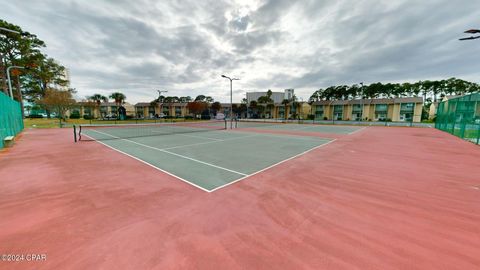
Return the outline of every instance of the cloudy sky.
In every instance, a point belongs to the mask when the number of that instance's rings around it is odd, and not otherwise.
[[[454,77],[480,82],[480,63],[478,59],[480,40],[459,42],[458,38],[465,36],[462,32],[470,28],[480,28],[480,10],[478,0],[431,0],[427,1],[409,0],[309,0],[297,1],[275,0],[223,1],[219,0],[151,1],[146,0],[128,1],[69,1],[65,0],[7,1],[1,0],[1,18],[39,36],[47,45],[45,52],[70,70],[72,87],[76,88],[80,98],[96,93],[108,94],[117,90],[125,93],[129,102],[150,101],[157,95],[156,89],[168,90],[170,95],[179,96],[205,94],[224,102],[229,100],[229,82],[219,76],[224,73],[242,79],[234,83],[234,101],[240,101],[246,91],[271,89],[276,92],[292,87],[300,98],[307,99],[314,90],[331,85],[380,82],[397,82]]]

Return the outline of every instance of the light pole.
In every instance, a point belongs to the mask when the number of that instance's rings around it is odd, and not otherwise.
[[[233,126],[233,80],[240,80],[237,78],[231,78],[227,76],[223,75],[221,75],[221,77],[226,78],[230,80],[230,123],[231,121],[230,126],[231,130]]]
[[[4,79],[5,81],[5,75],[3,72],[3,67],[4,69],[3,62],[3,56],[0,52],[0,68],[2,69],[0,73],[0,77],[1,75],[3,80]],[[0,33],[1,31],[13,33],[21,35],[22,33],[17,31],[1,27],[0,28]],[[5,87],[6,89],[6,85],[4,82],[1,90],[4,91]],[[11,86],[10,89],[10,95],[13,100],[13,96],[11,92]],[[10,81],[9,76],[7,76],[9,84],[10,86]],[[7,74],[9,74],[8,72],[7,70]]]
[[[364,109],[363,101],[364,91],[364,83],[362,82],[360,82],[361,88],[361,98],[360,96],[361,102],[361,117],[360,121],[362,121],[363,123]]]
[[[464,38],[461,38],[459,39],[460,41],[469,40],[479,39],[480,37],[480,35],[476,36],[472,36]],[[463,33],[474,34],[479,34],[480,32],[480,30],[476,29],[471,29],[466,31]]]
[[[157,91],[159,95],[158,99],[159,105],[159,116],[163,113],[162,110],[162,102],[160,102],[160,98],[162,94],[162,93],[166,93],[169,91],[167,90],[157,90]]]
[[[10,75],[10,69],[14,68],[21,69],[25,69],[25,67],[17,66],[11,66],[7,68],[7,78],[9,90],[9,94],[12,100],[14,99],[13,94],[11,82]]]

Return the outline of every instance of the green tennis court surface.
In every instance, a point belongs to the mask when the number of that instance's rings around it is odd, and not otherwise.
[[[253,128],[267,130],[273,130],[296,131],[316,132],[325,133],[346,134],[350,134],[354,132],[364,128],[365,127],[341,126],[324,125],[314,124],[307,124],[285,123],[274,123],[258,121],[259,122],[251,121],[238,121],[236,124],[238,128]]]
[[[84,128],[82,136],[95,140],[115,150],[123,153],[206,191],[210,192],[247,177],[327,143],[332,140],[315,137],[308,137],[245,132],[237,132],[229,130],[208,130],[208,132],[197,132],[173,133],[183,131],[178,129],[172,130],[172,134],[166,133],[162,133],[165,127],[153,129],[149,127],[149,133],[159,132],[159,136],[154,135],[148,136],[142,133],[138,135],[139,128],[132,127],[127,129],[114,127],[112,128]],[[211,126],[222,127],[221,122]]]

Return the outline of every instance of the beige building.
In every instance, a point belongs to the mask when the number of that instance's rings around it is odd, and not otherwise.
[[[423,98],[419,97],[414,97],[410,98],[371,99],[349,100],[318,101],[312,104],[312,112],[317,120],[327,120],[380,121],[409,122],[420,122],[423,108]]]
[[[273,113],[272,111],[273,118],[282,119],[307,119],[308,115],[311,114],[311,106],[306,102],[297,102],[295,103],[290,103],[285,106],[284,104],[278,103],[274,104]]]
[[[67,117],[74,113],[78,113],[80,116],[82,118],[86,116],[94,118],[116,118],[118,114],[118,107],[116,103],[112,102],[105,102],[100,104],[100,106],[93,102],[78,102],[76,106],[75,106],[67,112]],[[134,106],[126,102],[121,105],[126,109],[126,116],[132,116],[135,114],[135,110]]]
[[[183,117],[189,114],[187,107],[187,103],[171,103],[157,104],[157,105],[149,103],[142,102],[135,104],[135,116],[138,118],[152,118],[160,116]]]

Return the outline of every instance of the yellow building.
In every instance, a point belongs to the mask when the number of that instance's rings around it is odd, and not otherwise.
[[[162,117],[166,116],[173,117],[184,117],[189,114],[187,107],[187,103],[169,103],[157,104],[157,105],[149,103],[142,102],[135,104],[135,116],[138,118],[152,118],[160,116]]]
[[[423,99],[420,97],[413,97],[411,98],[370,99],[350,100],[317,101],[312,104],[312,112],[317,120],[343,120],[347,121],[351,120],[356,121],[383,121],[406,122],[420,122],[423,108]]]
[[[78,102],[76,106],[75,106],[66,113],[67,116],[70,116],[72,114],[79,114],[81,118],[85,117],[100,118],[116,118],[118,114],[118,107],[116,103],[112,102],[102,102],[99,107],[95,102]],[[126,116],[135,116],[135,110],[134,106],[126,102],[121,105],[126,109]]]
[[[308,115],[311,114],[311,106],[306,102],[297,102],[295,103],[290,103],[285,106],[284,104],[278,103],[274,104],[274,108],[273,108],[271,113],[273,116],[273,118],[282,119],[307,119]]]

